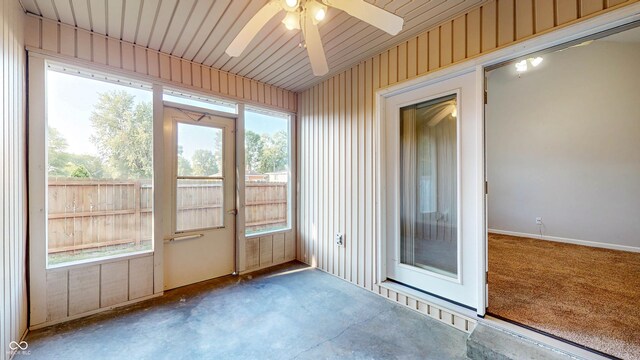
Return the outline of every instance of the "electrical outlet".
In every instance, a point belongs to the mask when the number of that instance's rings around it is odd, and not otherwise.
[[[538,225],[542,225],[542,217],[536,217],[536,224]]]
[[[336,245],[341,246],[345,245],[344,244],[344,235],[341,233],[336,233],[335,239]]]

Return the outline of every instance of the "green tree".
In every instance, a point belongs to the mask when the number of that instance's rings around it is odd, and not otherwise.
[[[79,177],[73,174],[77,168],[82,167],[91,178],[102,178],[104,175],[104,169],[101,160],[94,156],[86,154],[75,154],[67,152],[68,142],[58,130],[52,127],[48,127],[48,175],[62,177]]]
[[[213,153],[216,166],[216,174],[220,169],[217,167],[222,166],[222,155],[223,143],[222,136],[223,132],[221,131],[216,131],[214,141],[214,151]]]
[[[275,133],[271,136],[265,134],[261,137],[264,144],[264,148],[261,155],[261,159],[259,169],[261,173],[275,172],[287,170],[288,164],[288,140],[286,131],[282,130]]]
[[[65,168],[69,161],[69,157],[67,151],[68,143],[61,133],[55,128],[48,126],[48,172],[49,176],[67,176],[67,172]]]
[[[184,157],[183,152],[183,148],[180,144],[178,147],[178,160],[177,158],[178,166],[178,174],[182,176],[187,176],[192,175],[192,167],[190,161]]]
[[[260,164],[264,147],[264,143],[260,135],[250,130],[245,132],[245,157],[246,165],[249,171],[255,171],[260,168]]]
[[[91,140],[96,144],[100,156],[106,163],[112,177],[117,178],[139,178],[146,179],[151,178],[152,172],[152,107],[150,102],[135,103],[135,96],[125,91],[112,91],[99,94],[99,99],[90,118],[96,134],[91,136]]]
[[[218,162],[215,155],[209,150],[199,149],[194,152],[192,157],[193,175],[200,176],[208,176],[217,174],[219,170]]]
[[[71,177],[78,178],[89,178],[92,176],[91,175],[87,169],[82,165],[76,165],[74,169],[70,174]]]
[[[81,167],[85,169],[89,174],[91,178],[97,179],[102,178],[106,175],[101,159],[95,156],[84,154],[73,154],[69,153],[71,154],[67,154],[68,162],[65,168],[68,176],[73,177],[72,173],[76,167]]]

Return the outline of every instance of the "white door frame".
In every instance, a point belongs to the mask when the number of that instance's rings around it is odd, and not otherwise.
[[[237,176],[237,156],[236,152],[238,140],[237,136],[238,114],[230,113],[184,104],[167,101],[162,101],[163,109],[163,117],[162,121],[164,130],[163,137],[165,141],[165,179],[163,190],[163,197],[162,207],[166,216],[163,222],[163,239],[161,247],[164,251],[166,244],[174,239],[188,237],[198,237],[217,228],[195,229],[176,233],[176,216],[177,210],[175,180],[177,176],[175,162],[178,137],[177,128],[180,123],[223,129],[223,170],[227,167],[226,160],[231,159],[233,171],[224,171],[226,177],[231,176],[231,181],[227,184],[233,187],[232,205],[224,202],[223,219],[225,225],[218,230],[223,230],[227,227],[231,227],[233,243],[233,268],[232,273],[237,273],[238,265],[238,226],[237,222],[239,186]],[[219,128],[210,121],[198,122],[188,122],[167,118],[164,113],[166,108],[178,111],[186,111],[221,118],[232,123],[231,134],[232,146],[228,147],[225,128]],[[163,256],[163,286],[166,290],[167,273],[165,273],[167,263]],[[224,218],[228,216],[230,208],[235,209],[236,213],[233,220],[228,223]],[[171,182],[166,175],[170,175]]]
[[[387,275],[395,280],[445,298],[474,310],[477,305],[475,288],[477,281],[475,274],[478,260],[475,256],[477,246],[474,235],[478,230],[476,212],[471,205],[482,201],[475,196],[478,190],[474,186],[474,181],[465,175],[477,171],[474,159],[469,155],[475,153],[476,132],[476,99],[474,95],[476,78],[473,67],[463,73],[449,79],[440,79],[436,82],[408,91],[401,91],[385,99],[384,103],[386,115],[385,123],[380,125],[379,133],[384,133],[384,141],[380,145],[385,176],[383,185],[386,198],[380,200],[385,201],[385,233],[380,233],[385,239],[387,255],[386,259]],[[401,208],[399,185],[402,177],[400,165],[400,109],[410,105],[418,104],[449,95],[456,95],[457,102],[456,133],[456,181],[455,186],[457,207],[456,274],[451,276],[401,263],[399,254],[400,224],[399,220]]]
[[[376,170],[375,177],[377,206],[375,207],[376,229],[376,274],[375,283],[379,284],[387,280],[386,255],[386,242],[384,236],[386,232],[386,206],[383,192],[385,160],[381,146],[384,141],[384,135],[380,130],[385,118],[385,102],[387,98],[456,77],[475,69],[477,78],[476,84],[477,110],[478,118],[476,122],[478,126],[476,148],[476,160],[480,165],[477,178],[478,205],[476,210],[479,215],[477,244],[478,248],[478,280],[477,315],[484,318],[487,302],[486,272],[488,267],[487,262],[487,253],[486,201],[484,193],[485,180],[484,105],[485,68],[586,37],[640,20],[640,2],[639,2],[587,19],[566,27],[553,30],[547,33],[495,51],[401,83],[377,90],[375,94],[376,113],[375,124],[375,158]]]

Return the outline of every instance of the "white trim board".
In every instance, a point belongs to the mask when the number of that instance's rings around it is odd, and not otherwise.
[[[488,229],[488,233],[492,233],[502,235],[530,238],[538,240],[543,240],[555,242],[586,246],[600,248],[623,251],[640,253],[640,247],[612,244],[583,240],[557,237],[545,235],[524,233],[509,231],[494,229]]]

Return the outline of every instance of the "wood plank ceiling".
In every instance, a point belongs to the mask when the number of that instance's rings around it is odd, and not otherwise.
[[[323,77],[313,76],[305,49],[299,46],[301,39],[300,30],[289,31],[280,23],[284,16],[283,11],[268,23],[240,57],[232,58],[225,54],[225,49],[248,21],[268,0],[21,0],[26,11],[33,14],[143,46],[242,76],[294,91],[300,91],[396,44],[484,2],[484,0],[366,0],[371,3],[403,17],[405,21],[403,32],[393,37],[334,8],[329,8],[326,19],[320,24],[320,31],[330,70],[329,74]]]

